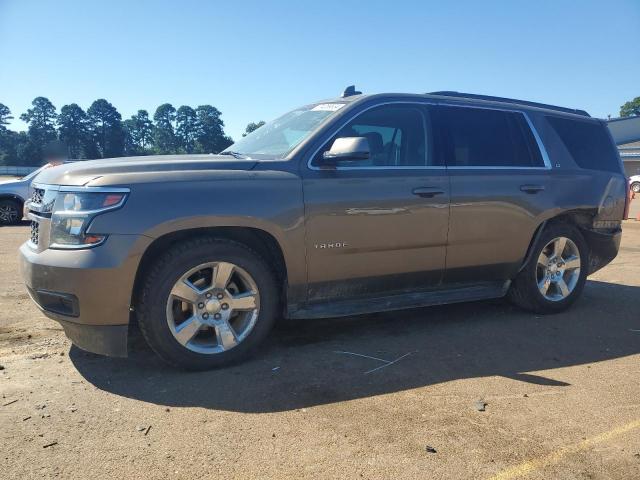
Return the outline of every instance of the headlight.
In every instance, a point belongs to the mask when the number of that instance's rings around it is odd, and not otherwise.
[[[67,249],[85,248],[98,245],[106,239],[105,235],[86,234],[86,231],[91,221],[97,215],[121,207],[126,199],[127,193],[123,191],[111,191],[107,190],[93,191],[80,191],[59,191],[56,198],[51,217],[50,248]]]

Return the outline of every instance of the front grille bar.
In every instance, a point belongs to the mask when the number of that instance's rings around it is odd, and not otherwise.
[[[30,241],[32,244],[37,246],[39,243],[39,224],[36,220],[32,220],[30,226]]]

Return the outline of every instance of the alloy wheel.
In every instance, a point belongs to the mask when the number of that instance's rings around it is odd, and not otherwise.
[[[0,205],[0,222],[9,224],[14,223],[18,220],[18,209],[14,205],[8,204]]]
[[[167,301],[166,314],[169,327],[175,339],[184,347],[194,352],[202,354],[216,354],[230,350],[242,342],[254,328],[259,315],[260,296],[256,283],[249,273],[235,264],[226,262],[209,262],[190,269],[174,284]]]
[[[538,258],[536,273],[536,278],[539,290],[545,299],[552,301],[560,301],[565,299],[573,292],[580,278],[581,260],[579,251],[577,246],[571,239],[564,237],[557,237],[550,241],[542,250]]]

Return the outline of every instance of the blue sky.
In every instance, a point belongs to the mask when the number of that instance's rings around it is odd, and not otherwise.
[[[479,1],[475,2],[381,1],[192,1],[72,1],[0,0],[0,102],[9,106],[16,117],[27,109],[34,96],[47,96],[57,107],[74,102],[86,109],[95,98],[105,98],[115,105],[126,119],[141,107],[152,113],[160,103],[171,102],[174,106],[212,104],[222,111],[227,132],[237,139],[248,122],[271,119],[298,105],[339,94],[346,85],[355,83],[363,92],[424,92],[444,89],[513,97],[585,109],[595,116],[617,115],[621,103],[640,95],[640,0],[618,1]],[[24,129],[22,122],[15,120],[12,128]]]

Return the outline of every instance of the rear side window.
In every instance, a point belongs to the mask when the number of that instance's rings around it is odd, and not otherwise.
[[[551,116],[546,116],[548,121],[558,135],[578,166],[584,169],[601,170],[613,172],[620,172],[620,166],[615,148],[604,126],[599,123],[583,121]]]
[[[544,167],[542,156],[527,121],[522,113],[487,109],[441,106],[439,110],[439,118],[447,149],[447,165],[457,167]]]

